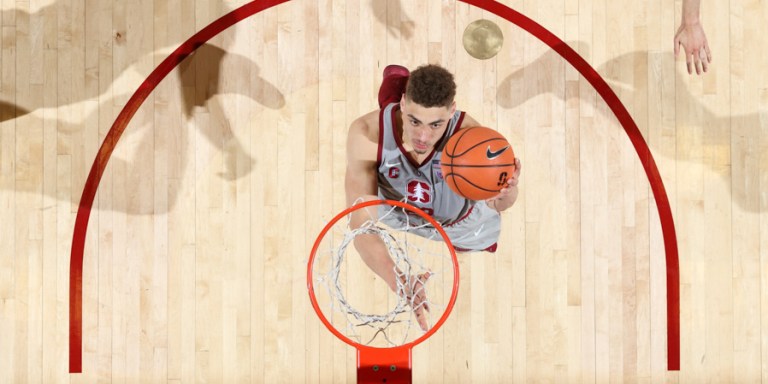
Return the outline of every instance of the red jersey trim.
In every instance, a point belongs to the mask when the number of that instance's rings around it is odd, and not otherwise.
[[[456,220],[447,224],[443,225],[445,227],[450,227],[457,224],[465,219],[470,215],[473,210],[475,205],[471,205],[468,211],[462,216]]]
[[[465,116],[465,112],[463,110],[461,113],[460,111],[460,115],[454,130],[454,134],[460,130]]]
[[[377,157],[376,168],[378,169],[381,165],[382,160],[384,133],[385,135],[384,124],[384,115],[386,107],[385,107],[380,110],[379,119],[379,131],[378,142]]]
[[[497,249],[497,243],[495,243],[490,246],[482,250],[472,250],[454,246],[454,249],[458,252],[480,252],[482,251],[491,253],[495,253]]]

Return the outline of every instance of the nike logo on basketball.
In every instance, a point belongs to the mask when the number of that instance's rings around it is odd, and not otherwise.
[[[490,144],[487,149],[486,155],[488,159],[493,159],[499,156],[506,150],[510,147],[509,146],[505,146],[497,151],[493,152],[491,150]]]

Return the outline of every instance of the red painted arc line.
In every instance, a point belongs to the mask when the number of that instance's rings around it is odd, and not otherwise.
[[[75,222],[71,252],[70,279],[70,373],[82,373],[82,273],[84,249],[88,223],[95,195],[107,164],[118,141],[134,114],[157,85],[186,57],[204,43],[241,20],[289,0],[256,0],[240,7],[216,20],[184,42],[159,65],[139,87],[129,100],[114,122],[97,154],[85,184]],[[506,19],[524,29],[551,47],[579,71],[593,86],[610,107],[626,131],[639,156],[650,182],[660,215],[667,259],[668,350],[668,369],[679,370],[679,278],[676,237],[669,203],[662,180],[649,149],[632,118],[608,85],[591,66],[561,40],[532,20],[501,4],[486,0],[460,0],[466,3],[479,7]]]
[[[238,22],[254,14],[290,0],[262,0],[248,3],[219,18],[195,34],[182,44],[164,60],[157,67],[145,80],[128,101],[114,122],[99,150],[86,181],[78,209],[75,224],[71,251],[70,280],[70,330],[69,367],[70,373],[82,373],[82,273],[84,248],[90,214],[95,196],[106,166],[119,139],[137,110],[156,87],[170,72],[190,54],[207,41]]]
[[[679,302],[679,271],[678,250],[673,218],[665,188],[654,159],[639,129],[627,110],[616,95],[600,75],[576,52],[558,37],[531,19],[497,2],[486,0],[460,0],[466,3],[482,8],[517,25],[533,35],[557,52],[587,79],[614,113],[627,134],[637,153],[648,178],[658,208],[664,240],[666,258],[667,298],[668,366],[669,371],[680,371],[680,325]]]

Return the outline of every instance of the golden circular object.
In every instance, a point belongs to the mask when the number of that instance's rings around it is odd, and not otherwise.
[[[463,44],[466,51],[474,58],[482,60],[489,59],[495,56],[500,50],[503,45],[504,38],[501,29],[492,21],[484,19],[479,19],[469,24],[466,28],[463,34]]]

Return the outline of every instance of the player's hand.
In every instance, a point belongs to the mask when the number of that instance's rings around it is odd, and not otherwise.
[[[521,163],[520,159],[516,157],[515,160],[515,171],[514,171],[512,176],[508,181],[508,186],[511,187],[517,186],[519,182],[519,178],[521,170]],[[509,188],[505,188],[502,190],[507,189]]]
[[[519,158],[515,158],[515,170],[512,176],[508,179],[505,187],[500,190],[498,195],[486,200],[486,204],[499,210],[497,204],[501,204],[506,207],[505,201],[512,198],[516,198],[516,191],[513,189],[518,185],[521,169],[521,162]]]
[[[707,71],[712,58],[705,33],[700,23],[691,24],[681,24],[674,38],[674,53],[676,58],[680,51],[681,45],[685,53],[686,64],[688,73],[692,74],[695,67],[696,74],[700,74]]]
[[[406,297],[413,310],[421,330],[426,332],[429,328],[429,324],[427,320],[426,312],[430,311],[426,295],[426,291],[424,287],[429,278],[432,276],[432,272],[425,272],[414,277],[412,276],[409,282],[410,287]]]

